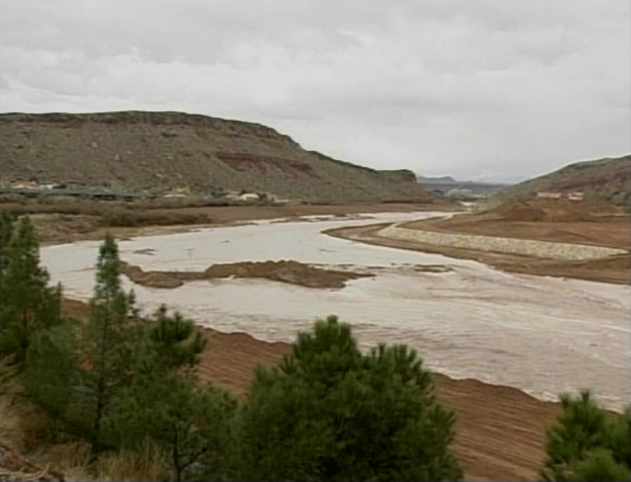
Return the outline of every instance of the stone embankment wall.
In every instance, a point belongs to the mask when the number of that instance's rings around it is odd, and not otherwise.
[[[456,248],[460,248],[491,252],[522,255],[566,261],[577,261],[597,259],[620,254],[625,254],[626,250],[594,246],[531,240],[475,235],[444,233],[405,228],[397,225],[391,225],[379,231],[379,235],[388,238]]]

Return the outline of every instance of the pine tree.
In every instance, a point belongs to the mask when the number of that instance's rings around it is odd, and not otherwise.
[[[81,340],[82,356],[80,402],[83,419],[90,437],[94,457],[107,445],[104,435],[105,426],[115,400],[132,378],[132,369],[135,351],[141,332],[137,319],[133,293],[126,293],[121,286],[120,273],[120,263],[118,247],[114,239],[109,234],[100,248],[97,264],[96,283],[93,297],[90,303],[91,314]]]
[[[180,312],[175,312],[173,316],[169,316],[166,305],[162,305],[156,312],[153,319],[148,321],[149,331],[149,340],[151,344],[150,348],[155,357],[153,364],[162,366],[163,370],[170,371],[186,366],[193,367],[199,363],[199,356],[203,351],[207,342],[191,320],[184,319]]]
[[[603,449],[595,449],[583,460],[577,463],[574,469],[570,480],[578,482],[627,482],[631,481],[631,472],[629,467],[615,461],[610,450]]]
[[[182,480],[195,463],[204,467],[204,473],[214,480],[227,472],[227,453],[230,449],[231,427],[237,404],[233,397],[218,388],[200,386],[195,370],[206,343],[200,332],[190,320],[186,320],[177,312],[171,317],[167,312],[167,308],[163,305],[152,318],[144,323],[145,336],[137,348],[132,380],[117,401],[112,422],[119,447],[132,450],[142,447],[148,438],[168,452],[174,480]]]
[[[174,480],[180,481],[191,472],[192,467],[196,464],[203,468],[202,472],[211,480],[223,480],[223,476],[229,471],[229,466],[233,420],[237,406],[236,400],[227,392],[211,386],[203,386],[189,373],[172,372],[158,380],[154,378],[135,384],[128,392],[128,396],[121,398],[117,408],[116,427],[120,441],[121,447],[133,450],[141,447],[148,438],[162,448],[168,456]]]
[[[541,474],[545,480],[561,482],[580,481],[628,481],[631,474],[631,409],[627,410],[624,416],[614,416],[608,413],[595,402],[589,391],[585,391],[575,398],[565,394],[561,396],[562,412],[555,425],[548,430],[546,447],[547,459]]]
[[[0,289],[3,303],[0,307],[0,353],[13,354],[17,364],[23,364],[31,340],[37,333],[60,323],[61,317],[61,287],[54,288],[48,287],[49,279],[48,272],[40,266],[39,245],[34,227],[28,218],[21,219],[13,229],[10,241],[3,250],[5,258],[2,262],[5,266],[2,276]],[[9,222],[3,221],[4,226],[0,237],[6,239]]]
[[[243,412],[241,435],[243,468],[242,478],[261,480],[419,480],[458,480],[462,472],[450,448],[454,435],[454,414],[438,404],[434,397],[432,380],[414,351],[404,346],[380,346],[367,355],[360,353],[349,326],[331,317],[316,324],[313,333],[300,334],[292,352],[277,369],[259,369]]]
[[[27,393],[31,400],[46,410],[51,422],[56,424],[58,431],[73,431],[67,425],[73,421],[69,412],[78,386],[78,371],[77,348],[78,344],[76,323],[71,320],[64,320],[61,324],[50,329],[45,330],[37,334],[30,345],[27,353],[26,366],[21,378]]]
[[[9,258],[8,255],[8,248],[13,232],[14,219],[6,213],[4,211],[0,216],[0,340],[2,339],[4,331],[6,330],[6,321],[2,313],[8,310],[8,295],[6,292],[5,284],[4,280]]]
[[[3,211],[0,215],[0,282],[8,264],[8,255],[7,251],[13,232],[14,220],[13,216]]]

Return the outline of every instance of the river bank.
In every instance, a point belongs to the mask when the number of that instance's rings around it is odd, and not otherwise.
[[[225,332],[241,331],[265,341],[292,342],[298,331],[308,329],[315,318],[335,314],[353,326],[361,347],[368,348],[380,342],[407,344],[425,354],[431,369],[459,379],[472,378],[495,384],[516,387],[542,400],[555,400],[559,392],[592,388],[604,406],[619,411],[631,396],[624,368],[631,359],[628,342],[628,311],[631,307],[631,289],[627,286],[507,274],[477,262],[415,251],[383,248],[321,235],[323,229],[369,225],[377,221],[405,223],[442,214],[431,212],[373,214],[355,219],[334,217],[316,222],[312,219],[287,222],[260,221],[252,224],[198,230],[184,233],[141,237],[119,242],[122,260],[146,272],[177,273],[178,277],[196,277],[210,266],[217,266],[221,272],[225,266],[282,266],[282,260],[291,260],[306,267],[372,275],[347,281],[345,288],[317,288],[255,278],[215,278],[192,281],[170,289],[156,289],[123,278],[125,287],[134,290],[142,311],[149,314],[164,302],[204,325]],[[42,261],[49,270],[52,282],[62,282],[67,296],[88,301],[94,285],[94,264],[100,243],[87,241],[43,248]]]
[[[206,227],[226,226],[271,219],[292,220],[303,217],[332,216],[341,218],[362,213],[411,212],[428,209],[436,211],[452,211],[460,208],[456,204],[445,202],[423,203],[377,203],[321,204],[255,205],[227,206],[152,206],[145,203],[128,203],[84,201],[52,204],[31,202],[25,203],[0,203],[0,212],[5,211],[20,215],[29,215],[34,223],[42,244],[49,245],[81,241],[102,239],[108,232],[120,239],[142,236],[183,232]]]
[[[459,231],[457,227],[450,229],[449,220],[440,222],[432,220],[395,225],[381,223],[365,226],[342,227],[323,231],[328,235],[339,238],[373,245],[442,255],[459,259],[473,260],[506,272],[540,276],[547,276],[625,285],[631,284],[631,255],[623,242],[617,243],[615,247],[605,246],[572,244],[567,242],[543,241],[532,239],[470,234],[466,231]],[[510,233],[510,226],[504,226],[504,229],[497,229],[496,233]],[[441,230],[434,227],[441,226]]]
[[[375,219],[334,218],[324,221],[285,219],[281,222],[268,222],[138,238],[120,242],[121,258],[145,270],[197,272],[211,265],[248,261],[257,262],[292,259],[308,265],[338,266],[375,273],[375,277],[352,280],[341,290],[318,290],[261,280],[237,279],[196,281],[171,290],[156,290],[131,283],[145,312],[165,303],[206,326],[209,343],[200,371],[202,378],[244,395],[258,364],[275,364],[286,353],[297,332],[309,328],[315,317],[335,313],[352,325],[363,349],[379,343],[406,343],[418,350],[436,375],[437,397],[460,415],[455,449],[464,466],[468,480],[535,480],[544,458],[545,429],[559,413],[559,405],[551,402],[559,392],[591,387],[616,409],[628,396],[625,386],[628,347],[624,341],[626,287],[506,274],[471,261],[420,252],[386,249],[321,235],[323,229],[352,225],[357,228],[380,221],[404,223],[434,214],[410,212],[405,215],[372,215]],[[53,278],[64,283],[67,295],[86,300],[90,297],[98,242],[83,242],[43,249],[43,259]]]
[[[465,480],[536,480],[545,458],[545,431],[554,421],[560,412],[560,404],[540,401],[515,388],[484,383],[473,379],[458,380],[434,372],[438,400],[454,410],[458,418],[456,427],[455,452],[465,471]],[[216,383],[242,396],[253,379],[256,365],[271,366],[279,362],[291,347],[286,343],[270,343],[258,340],[244,333],[224,333],[207,329],[208,346],[199,369],[202,379]]]
[[[456,412],[458,419],[456,430],[455,451],[464,468],[466,480],[536,480],[544,459],[545,429],[552,424],[560,412],[560,404],[541,401],[515,388],[485,383],[472,379],[457,380],[435,372],[434,376],[438,399]],[[291,344],[280,342],[265,342],[245,333],[228,333],[206,328],[204,332],[208,341],[199,369],[200,379],[222,386],[243,398],[253,378],[257,366],[274,366],[291,350]],[[67,299],[64,305],[66,314],[79,318],[87,316],[89,307],[84,303]]]

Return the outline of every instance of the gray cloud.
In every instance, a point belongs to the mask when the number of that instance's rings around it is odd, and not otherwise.
[[[83,111],[134,108],[184,110],[266,123],[288,133],[304,145],[352,161],[383,168],[408,167],[426,174],[451,174],[462,177],[512,178],[540,173],[574,160],[631,152],[631,48],[629,3],[616,0],[568,0],[523,2],[516,0],[403,0],[388,4],[375,0],[320,1],[262,0],[254,2],[219,0],[144,0],[103,2],[95,0],[0,0],[0,111]]]

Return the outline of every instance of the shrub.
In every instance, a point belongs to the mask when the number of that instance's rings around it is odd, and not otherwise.
[[[624,416],[615,416],[608,413],[595,402],[587,390],[578,397],[574,398],[568,395],[561,395],[562,412],[555,425],[548,430],[546,447],[547,459],[541,473],[544,479],[550,481],[606,481],[631,480],[631,409],[626,412]]]
[[[148,440],[164,450],[172,475],[172,479],[179,482],[188,476],[205,474],[204,480],[222,480],[229,472],[230,454],[233,420],[237,406],[236,400],[226,392],[211,386],[202,386],[192,377],[185,374],[171,373],[165,377],[151,379],[135,384],[127,393],[128,397],[122,397],[117,409],[115,424],[119,429],[121,446],[136,449]]]
[[[349,326],[330,316],[326,321],[316,322],[313,333],[300,334],[291,354],[276,369],[259,369],[244,409],[241,430],[242,456],[245,471],[240,478],[264,480],[453,480],[461,478],[461,471],[449,447],[453,439],[454,414],[440,406],[434,398],[432,379],[415,352],[404,346],[379,346],[367,355],[360,353]]]
[[[40,266],[39,243],[33,225],[27,216],[14,225],[9,219],[4,216],[0,223],[0,306],[0,354],[11,354],[19,365],[23,365],[30,344],[37,333],[61,323],[61,287],[56,289],[48,287],[49,277],[48,272]]]
[[[202,472],[217,480],[229,471],[229,452],[232,436],[232,423],[238,402],[227,393],[214,387],[200,385],[194,372],[199,360],[199,356],[205,347],[205,340],[190,320],[185,320],[179,313],[169,316],[163,305],[153,319],[146,322],[144,339],[136,346],[137,355],[132,366],[133,376],[131,382],[117,399],[110,422],[118,438],[116,445],[124,449],[136,450],[148,441],[161,448],[171,469],[173,479],[179,481],[195,469],[195,474]]]

